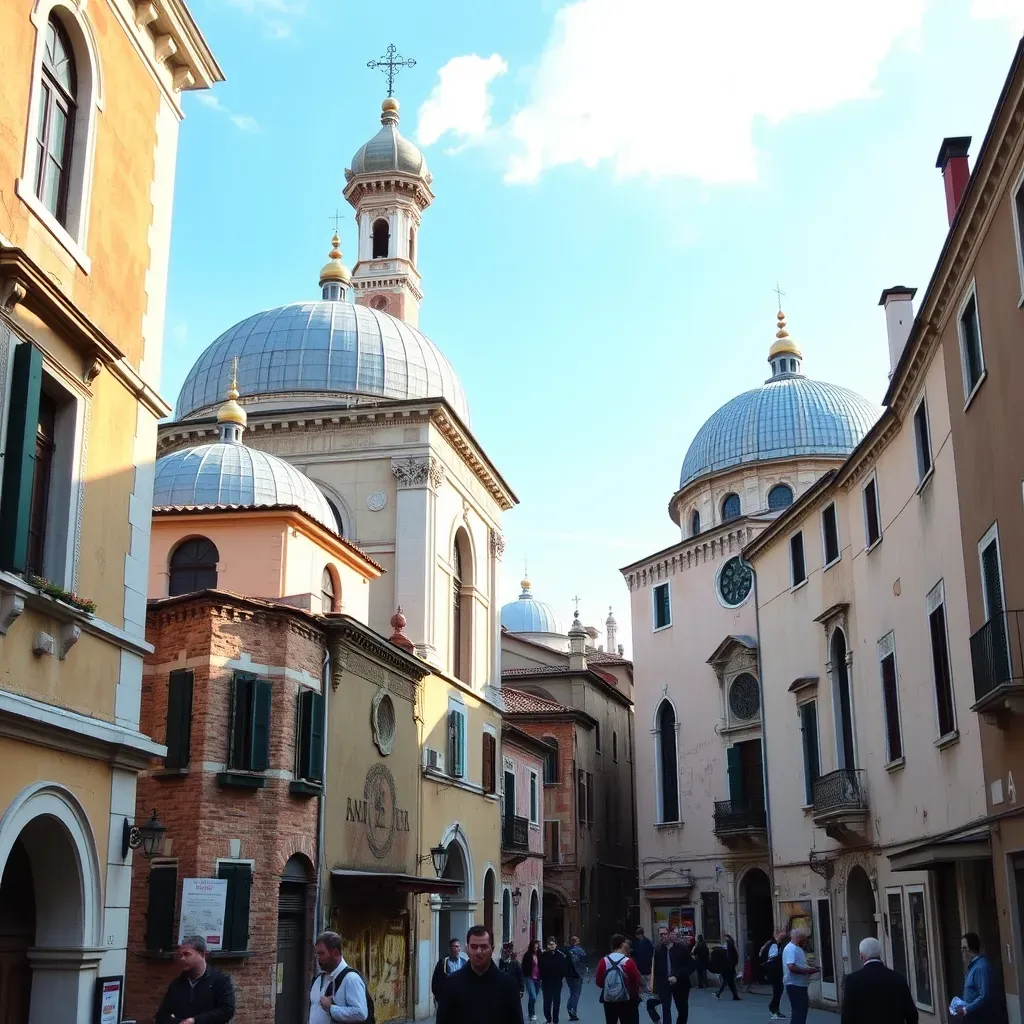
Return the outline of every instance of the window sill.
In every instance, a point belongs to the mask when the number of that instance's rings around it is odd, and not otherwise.
[[[889,762],[884,767],[885,771],[889,773],[893,773],[903,769],[905,766],[905,757],[902,756]]]
[[[879,547],[883,539],[881,535],[865,547],[865,554],[869,554]]]
[[[960,735],[958,729],[955,729],[950,732],[945,734],[934,741],[934,746],[940,750],[945,750],[959,742]]]
[[[654,626],[652,630],[653,633],[659,633],[672,627],[672,623],[670,622],[662,626]]]
[[[655,829],[662,830],[672,830],[683,827],[683,821],[677,820],[678,821],[666,822],[659,822],[654,825]]]
[[[915,492],[917,494],[921,493],[929,483],[934,475],[934,461],[920,480]]]
[[[806,816],[810,816],[814,811],[814,804],[805,804],[801,806],[802,813]]]
[[[251,774],[243,772],[230,770],[217,773],[216,778],[218,785],[225,788],[262,789],[266,787],[267,780],[265,776],[260,774]]]
[[[808,582],[808,578],[805,576],[802,580],[795,584],[791,586],[790,593],[794,593],[799,590],[806,586]]]
[[[15,185],[15,191],[18,196],[74,260],[87,276],[91,271],[91,260],[78,243],[38,198],[23,178],[17,178]]]
[[[161,780],[180,779],[187,778],[190,772],[189,767],[175,769],[164,769],[157,771],[151,773],[150,778]]]
[[[311,797],[322,795],[323,788],[320,783],[300,779],[289,782],[289,793],[294,796]]]
[[[988,374],[987,369],[983,369],[983,370],[977,381],[968,396],[963,407],[963,411],[966,412],[980,389],[987,378]]]
[[[839,564],[841,560],[841,552],[840,555],[824,565],[822,571],[825,572],[829,571],[833,567]]]

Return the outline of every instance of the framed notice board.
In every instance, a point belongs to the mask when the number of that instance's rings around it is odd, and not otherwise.
[[[123,976],[97,977],[94,1001],[93,1024],[119,1024],[124,982]]]

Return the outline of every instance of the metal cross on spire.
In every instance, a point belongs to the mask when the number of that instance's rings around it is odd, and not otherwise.
[[[780,312],[781,310],[781,298],[786,294],[779,286],[778,280],[776,286],[773,290],[777,296],[778,302],[778,306]]]
[[[339,210],[336,207],[336,213],[328,218],[330,220],[334,220],[335,232],[337,234],[339,228],[339,224],[342,217]]]
[[[398,52],[394,44],[389,44],[384,56],[376,60],[372,60],[367,63],[367,67],[373,69],[380,69],[387,76],[388,84],[388,97],[393,96],[394,80],[401,68],[407,67],[412,68],[417,64],[414,58],[403,58]]]

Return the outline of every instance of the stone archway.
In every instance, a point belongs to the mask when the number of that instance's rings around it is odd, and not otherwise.
[[[47,1024],[59,1020],[74,1024],[91,1024],[97,968],[103,953],[101,927],[103,913],[98,855],[86,813],[72,794],[58,785],[40,783],[21,792],[0,820],[0,886],[6,907],[11,890],[19,892],[18,906],[12,910],[24,938],[31,927],[31,944],[20,952],[13,948],[7,964],[17,985],[17,1009],[7,1006],[3,1024]]]
[[[446,950],[451,939],[456,938],[465,944],[465,936],[471,924],[467,885],[467,867],[464,853],[461,844],[454,838],[447,843],[448,859],[441,878],[459,883],[459,889],[454,895],[442,897],[438,923],[439,928],[438,941],[439,956]]]
[[[745,956],[751,942],[756,953],[767,939],[771,937],[774,931],[773,906],[770,882],[767,873],[760,868],[752,867],[745,872],[740,881],[739,887],[740,921],[739,933],[736,938],[741,958]]]
[[[309,901],[311,883],[314,879],[313,867],[303,854],[293,854],[285,864],[279,884],[277,934],[278,989],[275,1004],[275,1024],[288,1024],[297,1019],[304,1006],[308,1007],[308,976],[310,967],[308,951],[312,941],[309,924],[311,919]]]
[[[530,910],[529,943],[540,938],[540,928],[541,924],[540,911],[540,906],[537,892],[535,888],[531,891]]]
[[[875,919],[876,908],[874,894],[866,871],[859,865],[855,865],[849,872],[846,888],[847,904],[847,932],[850,963],[855,965],[859,962],[857,958],[860,940],[870,936],[877,937],[877,925]]]
[[[494,870],[489,867],[484,876],[483,895],[483,923],[490,930],[496,941],[494,913],[496,898],[496,883]]]
[[[565,904],[561,897],[551,890],[546,890],[543,897],[543,908],[542,917],[544,929],[544,934],[538,936],[543,944],[549,936],[554,936],[561,945],[567,942]]]

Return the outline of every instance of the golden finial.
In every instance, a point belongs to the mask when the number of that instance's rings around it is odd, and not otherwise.
[[[342,262],[341,240],[336,229],[332,239],[332,247],[329,254],[329,259],[320,272],[320,286],[322,287],[329,282],[338,282],[347,285],[351,280],[351,274]]]
[[[238,358],[236,354],[232,360],[232,371],[231,382],[224,402],[218,411],[217,418],[218,423],[236,424],[244,428],[247,423],[247,415],[237,401],[239,394],[237,385],[238,377]]]
[[[802,353],[799,347],[790,336],[787,327],[786,316],[780,306],[776,316],[777,322],[776,340],[770,348],[769,361],[780,355],[790,354],[802,359]]]

